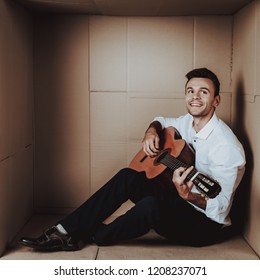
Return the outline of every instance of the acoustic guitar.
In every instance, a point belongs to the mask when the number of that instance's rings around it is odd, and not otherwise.
[[[160,151],[156,157],[150,157],[145,154],[142,149],[137,153],[130,163],[129,168],[133,169],[139,172],[145,172],[147,178],[150,179],[163,177],[163,181],[165,182],[165,177],[169,181],[168,183],[172,185],[172,177],[173,171],[180,167],[188,168],[195,163],[195,153],[192,147],[186,143],[186,141],[182,139],[179,133],[176,128],[172,127],[168,127],[163,130],[159,136],[160,138],[160,146],[159,151]],[[186,179],[188,181],[192,181],[200,193],[207,198],[213,198],[217,196],[221,190],[221,187],[218,182],[209,176],[201,173],[194,168],[188,175]],[[171,172],[171,177],[169,174],[169,169]]]

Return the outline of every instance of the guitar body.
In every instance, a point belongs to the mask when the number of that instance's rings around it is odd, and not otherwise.
[[[177,130],[173,127],[168,127],[170,128],[165,128],[162,132],[160,136],[160,150],[168,150],[169,154],[173,156],[189,166],[194,165],[195,161],[195,154],[192,148],[182,139]],[[135,155],[135,156],[128,167],[139,172],[145,172],[147,178],[150,179],[162,176],[167,178],[171,181],[168,183],[172,184],[172,178],[169,174],[168,170],[166,175],[164,171],[168,168],[164,165],[159,163],[156,159],[157,157],[153,158],[146,156],[142,149]],[[173,172],[171,170],[171,175]]]

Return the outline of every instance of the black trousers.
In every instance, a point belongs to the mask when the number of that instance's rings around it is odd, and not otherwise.
[[[125,168],[120,171],[110,180],[77,209],[60,222],[70,235],[86,241],[94,240],[99,245],[109,245],[124,240],[132,239],[143,235],[152,229],[161,235],[179,244],[184,244],[194,246],[202,246],[211,244],[218,241],[220,234],[222,225],[211,220],[192,206],[178,195],[174,185],[163,185],[155,179],[150,180],[146,179],[145,174],[137,172],[129,168]],[[105,226],[102,222],[129,199],[136,204],[132,208],[109,224]]]

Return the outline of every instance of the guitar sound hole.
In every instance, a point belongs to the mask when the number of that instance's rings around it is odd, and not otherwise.
[[[160,164],[168,153],[168,150],[165,150],[163,151],[159,154],[155,160],[155,164]]]

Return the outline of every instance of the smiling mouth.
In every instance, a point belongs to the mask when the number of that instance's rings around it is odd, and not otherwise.
[[[201,107],[202,105],[203,104],[195,103],[190,103],[190,106],[193,107]]]

